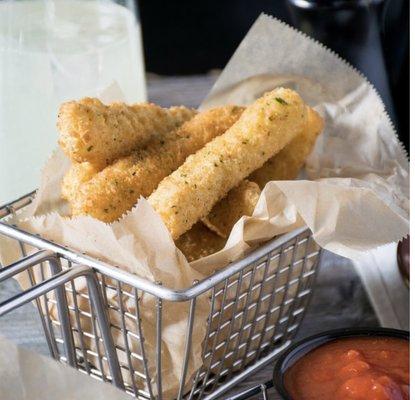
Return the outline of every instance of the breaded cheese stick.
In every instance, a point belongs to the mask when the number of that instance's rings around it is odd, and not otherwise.
[[[163,180],[147,200],[159,214],[175,239],[188,230],[200,219],[206,216],[217,202],[223,198],[229,191],[255,170],[259,168],[305,128],[306,116],[305,104],[297,93],[289,89],[279,88],[267,93],[245,109],[238,121],[223,134],[210,142],[196,153],[188,157],[183,165]]]
[[[199,221],[188,231],[178,238],[175,242],[176,245],[186,257],[189,262],[202,258],[217,252],[225,246],[226,240],[210,230],[201,222]]]
[[[222,134],[237,121],[244,109],[236,106],[226,106],[205,111],[200,113],[176,130],[167,134],[162,138],[154,138],[143,148],[134,152],[129,156],[121,158],[95,175],[87,182],[81,184],[75,196],[66,198],[70,201],[73,215],[86,214],[106,222],[111,222],[117,219],[134,206],[140,196],[148,197],[156,189],[159,182],[182,164],[188,156],[198,150],[215,137]],[[63,181],[66,187],[74,187],[71,181],[74,177],[69,177]],[[63,193],[70,192],[64,188]]]
[[[96,98],[85,98],[79,101],[72,101],[62,104],[59,112],[57,126],[60,133],[59,143],[64,152],[74,162],[91,162],[94,166],[102,167],[109,164],[114,160],[131,152],[156,135],[162,135],[177,127],[194,116],[197,111],[183,107],[173,107],[169,109],[164,109],[154,104],[148,103],[141,103],[133,105],[127,105],[123,103],[115,103],[106,105]]]
[[[265,163],[262,167],[252,173],[248,178],[250,181],[245,180],[238,186],[230,191],[227,196],[214,206],[211,212],[203,220],[207,227],[222,237],[227,238],[236,222],[244,215],[250,216],[253,212],[259,197],[261,189],[270,181],[275,180],[290,180],[296,178],[304,164],[307,157],[311,152],[318,136],[321,132],[324,124],[322,118],[311,108],[307,107],[307,127],[279,152]]]
[[[91,180],[99,171],[98,169],[94,167],[91,163],[87,162],[81,163],[73,163],[65,175],[62,182],[61,193],[63,198],[71,201],[76,198],[82,185]]]
[[[202,219],[203,223],[210,229],[218,235],[224,238],[228,237],[235,223],[244,215],[248,216],[252,215],[259,198],[261,191],[258,185],[254,182],[243,180],[238,186],[234,188],[220,201],[215,205],[208,215],[208,216]]]
[[[261,168],[253,172],[248,179],[257,183],[262,190],[269,181],[276,180],[287,180],[296,179],[308,156],[313,149],[316,140],[318,136],[322,131],[324,126],[323,120],[318,113],[309,107],[307,107],[307,123],[306,128],[285,147],[278,153],[264,164]]]

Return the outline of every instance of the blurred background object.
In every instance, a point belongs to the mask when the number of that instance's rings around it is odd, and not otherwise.
[[[261,12],[272,15],[304,32],[320,41],[336,52],[367,76],[377,89],[381,96],[405,146],[409,146],[409,0],[259,0],[253,1],[245,0],[211,1],[203,4],[188,0],[177,2],[164,2],[160,0],[140,1],[146,65],[147,71],[164,75],[202,74],[214,69],[223,68],[248,30]]]
[[[409,288],[410,274],[410,239],[409,235],[404,238],[398,243],[397,254],[397,260],[399,269],[405,282]]]
[[[396,112],[399,134],[404,143],[407,150],[409,151],[409,53],[409,0],[388,0],[383,7],[381,24],[382,40],[384,54],[391,90]]]
[[[0,6],[0,204],[18,197],[38,187],[41,168],[56,145],[56,117],[61,102],[88,96],[92,97],[109,90],[123,93],[126,101],[131,102],[144,101],[146,97],[140,26],[137,19],[136,4],[133,0],[14,0],[2,0]]]

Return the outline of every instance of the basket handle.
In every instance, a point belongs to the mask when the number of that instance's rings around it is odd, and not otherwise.
[[[0,272],[0,282],[11,278],[24,271],[29,271],[31,267],[48,261],[53,277],[36,285],[32,281],[32,287],[13,297],[0,304],[0,316],[1,316],[15,309],[32,300],[34,300],[51,290],[55,290],[56,296],[58,313],[61,324],[61,330],[67,362],[71,366],[76,366],[75,346],[71,329],[70,319],[67,299],[65,293],[64,283],[60,284],[59,280],[62,269],[60,261],[57,255],[50,251],[42,250],[27,256],[22,259],[3,268]],[[40,317],[42,312],[37,301]],[[44,326],[45,332],[51,332]],[[54,284],[55,278],[58,282]]]
[[[113,384],[120,389],[125,390],[119,362],[112,336],[110,330],[110,326],[106,309],[104,305],[96,276],[92,268],[81,265],[75,266],[66,270],[61,270],[60,263],[57,255],[52,252],[46,251],[40,251],[26,257],[20,261],[9,265],[0,270],[0,282],[12,277],[18,273],[23,271],[32,266],[45,261],[49,261],[53,275],[52,277],[8,299],[0,304],[0,317],[23,305],[36,299],[55,289],[57,294],[58,312],[61,319],[66,349],[68,363],[72,366],[76,366],[76,361],[73,340],[70,323],[64,285],[68,282],[79,277],[84,276],[86,279],[92,304],[96,310],[96,316],[99,325],[111,375]]]
[[[91,268],[84,266],[78,266],[58,273],[50,278],[6,300],[0,304],[0,317],[25,304],[30,302],[43,295],[51,291],[60,287],[71,280],[81,276],[85,276],[89,274]],[[15,271],[0,271],[0,281],[11,277],[16,274],[10,274]],[[13,267],[16,265],[13,264],[8,267]],[[17,272],[22,272],[25,268],[24,268]]]

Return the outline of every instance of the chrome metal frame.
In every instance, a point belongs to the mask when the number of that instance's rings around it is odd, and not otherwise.
[[[30,203],[34,192],[0,208],[0,234],[19,243],[22,259],[0,269],[0,282],[26,273],[31,284],[28,289],[0,304],[0,316],[30,301],[36,302],[50,352],[53,357],[103,381],[109,381],[137,398],[150,399],[163,397],[162,346],[163,307],[168,302],[184,302],[188,304],[188,314],[183,366],[176,399],[214,399],[278,356],[291,342],[305,314],[318,268],[321,249],[316,245],[308,229],[301,228],[272,240],[253,251],[247,256],[188,288],[177,290],[141,278],[106,263],[10,225],[7,218]],[[193,377],[187,376],[192,345],[195,311],[199,301],[208,297],[210,301],[210,313],[207,320],[202,352],[202,365]],[[156,306],[154,311],[155,329],[155,375],[151,376],[148,365],[147,351],[140,318],[140,303],[143,293],[154,297]],[[85,291],[78,291],[75,286],[79,280],[86,280]],[[114,330],[121,334],[122,343],[114,341]],[[134,303],[133,309],[125,307],[126,300]],[[108,301],[109,294],[117,301]],[[191,385],[187,384],[191,377]]]

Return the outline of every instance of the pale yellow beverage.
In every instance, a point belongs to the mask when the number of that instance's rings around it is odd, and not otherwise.
[[[141,32],[135,16],[129,9],[107,0],[2,0],[0,4],[0,204],[31,191],[38,186],[41,168],[57,143],[56,117],[59,105],[63,101],[89,96],[96,96],[110,87],[119,87],[127,102],[146,101],[146,94],[142,50]]]

